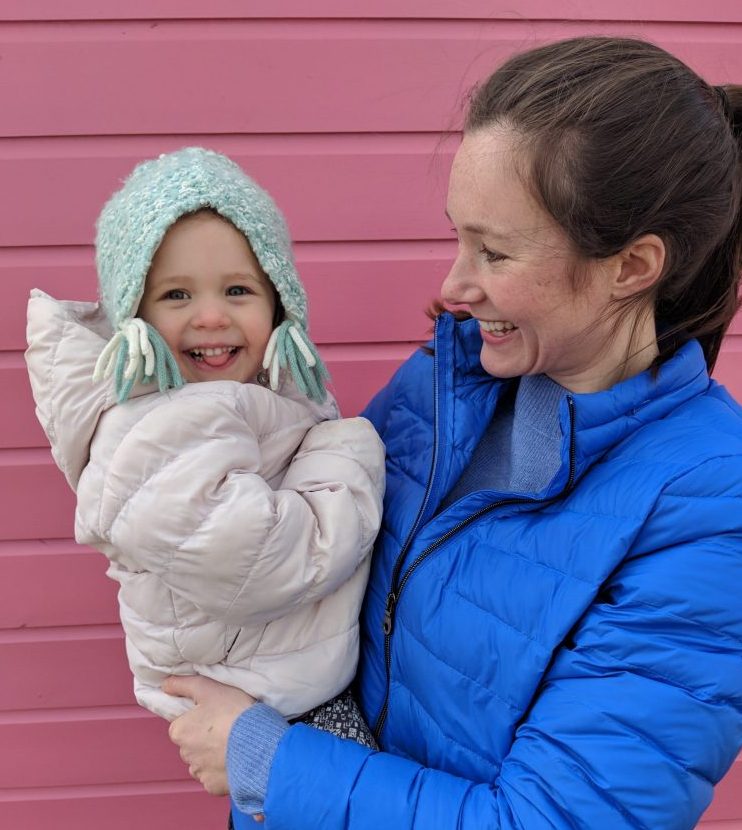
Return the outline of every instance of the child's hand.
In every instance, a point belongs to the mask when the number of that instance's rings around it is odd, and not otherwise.
[[[177,677],[173,676],[166,679],[161,688],[168,694],[189,698],[195,703],[194,708],[171,723],[169,730],[170,739],[180,748],[180,756],[188,766],[190,775],[201,783],[211,795],[225,795],[229,792],[225,763],[227,740],[234,722],[241,713],[255,703],[254,699],[240,690],[200,676]]]

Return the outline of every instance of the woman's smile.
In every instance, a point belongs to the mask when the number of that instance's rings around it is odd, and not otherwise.
[[[491,321],[479,320],[480,330],[484,341],[498,345],[511,339],[511,335],[518,331],[518,327],[511,322],[507,321]]]

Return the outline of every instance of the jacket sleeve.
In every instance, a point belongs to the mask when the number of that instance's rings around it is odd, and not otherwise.
[[[265,808],[267,829],[296,827],[359,830],[387,826],[402,830],[492,830],[665,828],[691,830],[711,800],[713,785],[722,778],[742,744],[742,616],[739,612],[739,586],[742,582],[742,489],[739,458],[715,459],[674,481],[666,490],[641,544],[607,583],[558,653],[493,782],[473,783],[386,753],[375,753],[299,724],[290,728],[280,743],[269,779]]]
[[[138,422],[118,446],[108,466],[100,502],[98,534],[137,567],[158,575],[171,589],[209,615],[244,625],[283,616],[294,607],[318,600],[347,580],[367,557],[380,524],[384,457],[383,445],[368,421],[360,418],[321,422],[308,430],[305,423],[293,447],[300,445],[289,465],[279,490],[274,490],[262,479],[261,442],[284,441],[280,431],[296,429],[296,423],[272,424],[271,413],[264,413],[258,427],[238,397],[199,394],[195,385],[177,393]],[[95,513],[84,504],[78,514]]]
[[[28,346],[25,356],[37,417],[50,443],[53,458],[72,488],[76,489],[82,471],[88,459],[88,449],[100,415],[114,403],[110,384],[93,384],[92,375],[96,360],[107,341],[97,330],[105,318],[98,306],[91,303],[61,302],[34,288],[28,301],[26,334]]]

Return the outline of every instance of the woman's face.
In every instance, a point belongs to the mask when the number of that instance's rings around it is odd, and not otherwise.
[[[528,192],[517,171],[514,152],[519,136],[504,128],[486,128],[466,135],[455,157],[450,177],[447,211],[459,240],[458,255],[440,290],[445,303],[462,306],[479,320],[482,337],[481,363],[486,371],[497,378],[543,373],[567,389],[577,392],[597,391],[613,384],[619,378],[627,344],[623,337],[614,337],[606,312],[611,300],[611,283],[597,262],[580,266],[589,270],[579,290],[574,291],[570,277],[578,263],[564,232]]]

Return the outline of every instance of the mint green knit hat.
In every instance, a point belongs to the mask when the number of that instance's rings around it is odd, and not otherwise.
[[[226,156],[204,148],[188,147],[139,164],[104,207],[98,219],[95,245],[101,304],[115,332],[99,358],[94,375],[95,381],[113,374],[119,403],[127,398],[135,382],[158,383],[160,391],[184,385],[175,358],[154,328],[135,316],[144,291],[146,277],[155,254],[168,229],[182,216],[206,208],[214,210],[245,235],[257,260],[277,290],[286,316],[270,337],[263,363],[263,375],[274,391],[278,389],[282,369],[290,374],[300,391],[320,403],[327,397],[324,382],[329,375],[307,333],[307,298],[295,266],[286,221],[271,197]]]

